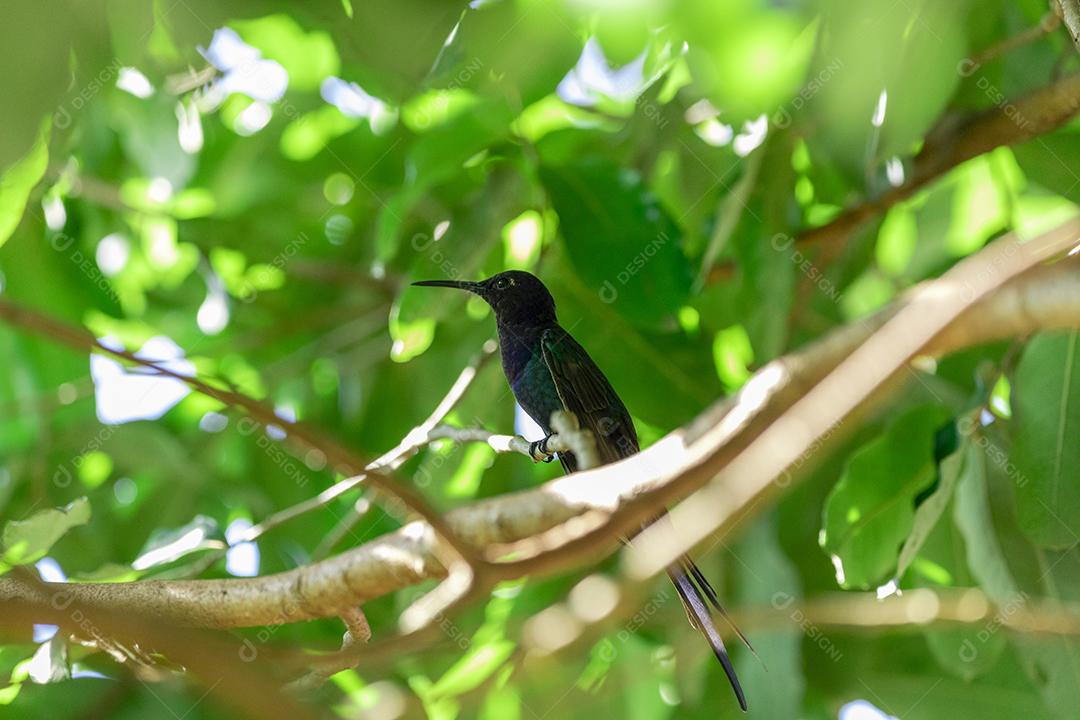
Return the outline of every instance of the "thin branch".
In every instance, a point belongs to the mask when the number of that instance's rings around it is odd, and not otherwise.
[[[1061,23],[1061,18],[1057,12],[1051,10],[1044,14],[1039,23],[986,48],[973,56],[970,61],[977,67],[983,65],[1022,46],[1038,40],[1057,29]],[[1057,0],[1051,0],[1052,4]]]
[[[552,426],[557,431],[546,439],[545,446],[549,454],[545,457],[537,457],[533,451],[533,443],[520,436],[496,434],[481,428],[463,428],[447,425],[440,425],[431,430],[428,435],[429,442],[439,439],[447,439],[460,443],[478,442],[486,444],[497,453],[517,452],[536,461],[549,460],[557,453],[568,452],[575,454],[582,469],[594,468],[600,464],[596,449],[595,439],[589,431],[581,429],[579,423],[572,413],[558,411],[553,415]]]
[[[917,588],[881,600],[874,592],[831,593],[805,601],[798,601],[784,593],[776,593],[770,606],[732,610],[732,617],[740,627],[760,628],[810,624],[814,626],[844,630],[895,628],[921,628],[933,624],[976,625],[985,623],[992,632],[1001,627],[1025,633],[1080,636],[1080,613],[1075,605],[1048,600],[1032,600],[1021,594],[1004,606],[997,606],[978,588],[935,589]]]
[[[88,332],[68,325],[30,309],[17,306],[0,298],[0,319],[28,330],[46,335],[70,347],[89,352],[101,352],[154,371],[158,375],[179,380],[199,392],[232,407],[238,408],[262,424],[280,426],[285,432],[287,437],[306,449],[319,452],[330,466],[346,474],[365,472],[363,479],[389,497],[395,499],[424,519],[457,560],[479,568],[483,563],[472,548],[459,540],[419,494],[407,486],[388,477],[394,468],[364,462],[344,446],[304,424],[283,419],[270,407],[254,399],[229,389],[216,387],[200,379],[177,372],[125,350],[117,350],[103,344]],[[283,515],[282,523],[296,515]]]
[[[489,341],[461,372],[435,410],[419,425],[413,428],[398,445],[367,465],[364,472],[342,480],[313,497],[272,514],[239,535],[230,546],[212,553],[199,564],[199,572],[207,568],[223,556],[231,546],[256,540],[267,532],[307,513],[323,508],[342,495],[357,487],[367,479],[369,473],[387,470],[394,471],[432,440],[430,430],[437,426],[461,399],[485,363],[493,356],[496,346],[494,342]],[[330,545],[330,549],[344,537],[370,505],[356,503],[331,534],[336,538]],[[314,554],[315,558],[322,557],[318,550]]]
[[[1075,605],[1053,600],[1033,599],[1019,592],[998,606],[979,588],[916,588],[880,600],[874,592],[828,593],[804,600],[782,590],[775,591],[767,605],[737,607],[729,611],[733,623],[717,628],[720,632],[735,641],[734,626],[746,631],[765,630],[786,630],[806,633],[827,656],[840,652],[827,631],[841,634],[888,629],[922,631],[933,626],[981,626],[988,636],[1003,629],[1035,635],[1080,636],[1080,609]],[[620,594],[610,579],[593,575],[581,582],[607,586],[600,595],[609,601],[600,609],[590,604],[586,618],[570,604],[559,603],[530,618],[521,634],[525,672],[530,669],[530,660],[548,661],[559,654],[577,651],[597,642],[603,629],[596,621],[598,614],[603,616],[603,625],[608,626],[640,617],[642,605],[653,610],[673,599],[669,593],[644,599],[637,593]],[[544,632],[544,627],[558,623],[559,633]],[[369,665],[365,656],[361,666]]]

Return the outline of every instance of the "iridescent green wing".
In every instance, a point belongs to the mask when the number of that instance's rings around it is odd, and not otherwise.
[[[606,378],[581,345],[562,328],[553,328],[544,332],[541,342],[544,361],[551,375],[564,408],[576,415],[582,427],[591,430],[596,439],[598,453],[602,463],[608,463],[636,453],[639,448],[636,433],[627,410]],[[564,461],[564,465],[570,473],[577,468],[571,457],[570,462]]]

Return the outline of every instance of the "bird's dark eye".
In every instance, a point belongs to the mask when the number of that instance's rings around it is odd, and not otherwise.
[[[496,281],[494,288],[498,290],[503,290],[509,287],[511,283],[510,279],[505,278],[501,278]]]

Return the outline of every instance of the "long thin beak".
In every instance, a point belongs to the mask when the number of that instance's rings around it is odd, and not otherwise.
[[[479,294],[482,288],[482,284],[475,282],[447,280],[429,280],[425,281],[412,282],[412,285],[417,286],[446,287],[459,289]]]

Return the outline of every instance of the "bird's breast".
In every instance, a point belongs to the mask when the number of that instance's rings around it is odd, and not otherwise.
[[[519,405],[547,433],[551,433],[550,420],[553,411],[564,409],[549,371],[541,358],[536,358],[523,366],[518,374],[510,383],[511,388]]]

